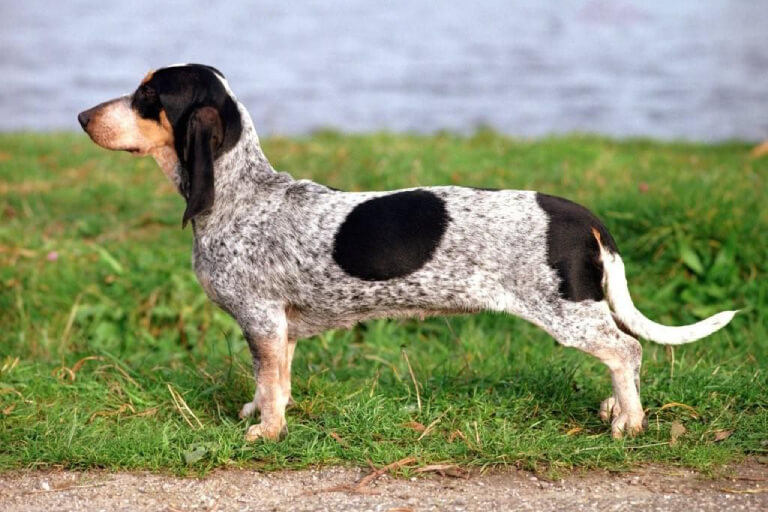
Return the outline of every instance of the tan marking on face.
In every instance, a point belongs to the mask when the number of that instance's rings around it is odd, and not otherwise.
[[[173,146],[173,132],[170,123],[164,110],[160,110],[159,121],[152,119],[145,119],[135,114],[137,127],[144,144],[148,146],[147,153],[152,149],[163,146]]]
[[[177,170],[179,160],[175,149],[174,140],[173,129],[165,111],[161,110],[159,117],[159,125],[155,122],[147,128],[147,137],[154,141],[155,145],[148,152],[156,161],[165,175],[174,185],[179,186],[179,178]]]
[[[153,77],[154,71],[155,70],[150,70],[143,79],[140,84],[141,85],[143,85],[147,83]]]
[[[128,150],[137,156],[151,155],[171,182],[178,187],[180,179],[177,172],[179,160],[175,150],[174,143],[173,129],[165,111],[160,111],[159,120],[142,118],[130,105],[130,99],[127,95],[97,106],[86,131],[95,143],[105,148],[115,150]]]
[[[158,120],[141,118],[130,105],[130,98],[125,96],[98,106],[87,127],[87,132],[96,143],[108,149],[119,150],[128,150],[135,154],[142,155],[148,154],[154,149],[173,146],[173,131],[166,114],[162,110]]]
[[[161,110],[159,117],[159,122],[152,119],[146,119],[136,115],[138,128],[144,140],[148,143],[149,147],[145,152],[153,157],[165,175],[175,186],[179,187],[179,176],[177,171],[177,167],[179,162],[174,145],[174,141],[173,130],[165,110]]]

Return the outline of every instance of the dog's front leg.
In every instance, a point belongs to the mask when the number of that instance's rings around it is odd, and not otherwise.
[[[288,401],[283,388],[284,382],[285,362],[288,344],[286,319],[284,309],[277,305],[250,308],[247,320],[241,321],[241,326],[252,353],[256,386],[254,401],[244,405],[240,416],[252,414],[256,408],[260,410],[260,423],[251,426],[244,437],[248,441],[253,441],[259,438],[277,439],[286,431],[285,410]]]
[[[255,387],[254,397],[252,401],[244,404],[240,410],[239,417],[243,419],[253,416],[255,412],[259,410],[260,406],[260,397],[258,381],[260,361],[256,354],[252,350],[252,369]]]
[[[297,341],[294,339],[288,339],[285,347],[286,353],[280,371],[280,382],[282,391],[287,398],[287,407],[294,405],[294,401],[291,395],[291,365]],[[243,405],[239,414],[240,418],[244,419],[254,415],[256,411],[260,410],[260,396],[258,383],[259,381],[259,374],[260,362],[259,358],[254,355],[252,364],[253,368],[254,381],[257,385],[255,391],[253,400]]]

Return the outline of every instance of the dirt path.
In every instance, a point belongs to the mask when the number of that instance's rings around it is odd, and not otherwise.
[[[713,511],[768,510],[768,466],[749,462],[729,468],[730,477],[712,480],[692,472],[668,467],[649,467],[619,476],[601,472],[590,472],[550,483],[520,470],[458,478],[435,475],[406,480],[383,475],[363,490],[374,494],[327,491],[329,487],[354,485],[371,471],[339,468],[268,473],[239,470],[218,471],[204,479],[180,478],[145,473],[71,472],[26,472],[0,475],[0,509],[6,512],[29,511],[101,510],[108,511],[178,511],[183,510],[216,511],[384,511],[397,512],[435,510],[492,512],[504,510],[644,510],[709,510]]]

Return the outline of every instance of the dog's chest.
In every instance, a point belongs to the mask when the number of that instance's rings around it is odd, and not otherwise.
[[[233,229],[228,226],[213,227],[209,225],[205,233],[196,232],[192,262],[197,279],[209,298],[227,311],[239,308],[246,299],[271,299],[280,295],[287,275],[294,273],[289,261],[294,261],[285,254],[285,248],[275,237],[262,233],[269,230],[260,221],[251,219],[250,223],[238,222],[240,229]]]
[[[238,284],[248,277],[243,275],[243,267],[232,260],[239,251],[230,247],[231,243],[225,243],[217,237],[195,236],[192,264],[198,281],[208,297],[215,303],[227,310],[231,310],[232,294],[241,288]]]
[[[210,274],[207,270],[200,270],[195,266],[195,271],[198,281],[208,297],[213,301],[218,303],[216,290],[213,284],[212,278]]]
[[[222,283],[216,283],[220,276],[218,276],[215,267],[211,265],[207,258],[198,251],[196,247],[192,260],[194,270],[198,281],[208,297],[215,303],[221,305],[220,295],[217,293],[217,289],[222,287]]]

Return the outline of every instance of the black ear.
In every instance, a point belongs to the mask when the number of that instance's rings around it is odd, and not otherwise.
[[[188,120],[185,140],[183,148],[183,167],[187,174],[187,181],[184,192],[187,202],[187,206],[183,216],[182,228],[186,226],[189,220],[211,209],[214,203],[214,176],[213,163],[216,151],[222,143],[223,132],[221,119],[216,109],[212,107],[200,107],[193,111]]]

